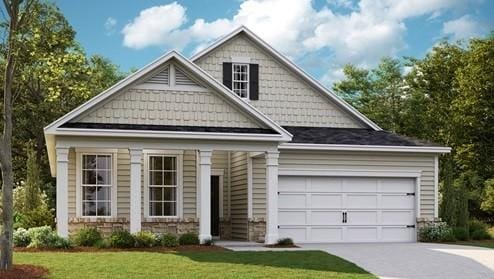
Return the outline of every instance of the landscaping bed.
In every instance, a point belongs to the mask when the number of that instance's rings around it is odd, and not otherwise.
[[[0,278],[5,279],[32,279],[45,278],[48,274],[48,269],[44,267],[37,266],[26,264],[17,264],[13,265],[11,269],[7,271],[0,270]]]
[[[79,246],[73,247],[69,249],[49,248],[39,248],[17,247],[13,248],[15,252],[55,252],[66,253],[89,252],[93,253],[96,252],[119,252],[123,251],[130,252],[134,251],[135,252],[196,252],[224,251],[228,250],[220,246],[210,245],[182,245],[184,246],[168,247],[160,247],[134,248],[113,248],[109,247],[107,248],[87,247]]]

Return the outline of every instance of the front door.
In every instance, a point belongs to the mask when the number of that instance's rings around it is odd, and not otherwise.
[[[220,234],[220,226],[219,228],[220,220],[220,210],[219,206],[220,188],[220,184],[219,182],[220,176],[211,176],[211,233],[213,237],[218,237]]]

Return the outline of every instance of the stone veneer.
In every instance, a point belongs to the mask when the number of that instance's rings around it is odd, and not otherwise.
[[[150,231],[156,233],[170,233],[178,235],[190,232],[198,233],[199,224],[197,219],[190,218],[188,219],[171,219],[149,218],[145,218],[141,223],[141,231]],[[104,236],[109,236],[114,230],[129,230],[129,221],[125,218],[71,218],[69,221],[69,234],[73,233],[83,228],[90,227],[95,227],[99,229]]]
[[[420,241],[419,233],[420,229],[425,227],[427,226],[443,223],[441,218],[436,218],[430,219],[432,218],[425,218],[421,217],[416,219],[416,224],[417,222],[416,228],[417,240]]]
[[[223,240],[230,240],[231,238],[231,220],[227,219],[224,219],[220,220],[220,239]]]
[[[251,241],[260,242],[264,242],[265,238],[266,230],[266,221],[262,218],[257,218],[249,220],[248,225],[248,240]]]

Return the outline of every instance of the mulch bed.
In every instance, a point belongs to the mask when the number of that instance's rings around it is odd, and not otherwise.
[[[300,248],[299,246],[295,245],[282,245],[273,244],[269,245],[264,245],[264,247],[271,248]]]
[[[16,247],[14,249],[15,252],[71,252],[69,253],[76,252],[117,252],[121,251],[128,252],[156,252],[160,253],[175,252],[199,252],[222,251],[229,251],[224,248],[219,246],[193,245],[184,245],[186,246],[168,247],[163,247],[141,248],[106,248],[84,247],[76,247],[69,249],[40,248],[36,248]]]
[[[5,279],[34,279],[43,278],[48,274],[48,270],[46,268],[38,266],[21,264],[23,265],[13,265],[13,266],[10,270],[6,271],[1,271],[0,269],[0,278]]]

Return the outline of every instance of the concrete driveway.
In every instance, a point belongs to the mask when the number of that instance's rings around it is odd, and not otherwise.
[[[408,243],[406,244],[308,244],[300,245],[305,249],[322,250],[350,261],[356,264],[381,278],[416,278],[477,279],[494,278],[494,249],[466,246],[455,245],[416,243]]]

